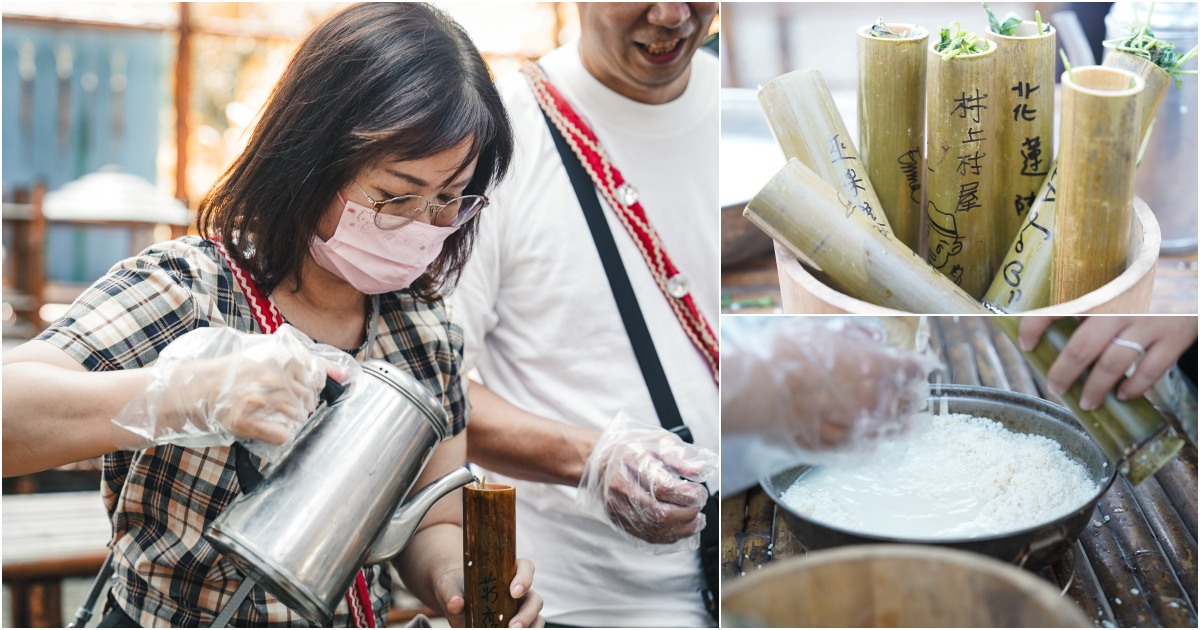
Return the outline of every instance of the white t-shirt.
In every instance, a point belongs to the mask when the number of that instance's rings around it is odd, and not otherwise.
[[[511,175],[491,194],[493,202],[482,214],[475,251],[452,298],[465,318],[466,361],[497,394],[524,410],[576,426],[603,430],[621,409],[657,427],[659,422],[584,217],[543,117],[522,74],[500,84],[517,142]],[[684,95],[664,105],[645,105],[620,96],[590,75],[582,65],[577,42],[549,53],[539,61],[553,84],[589,124],[619,170],[638,191],[640,201],[678,269],[689,279],[693,298],[716,332],[719,303],[719,218],[718,211],[719,73],[717,60],[707,52],[696,52]],[[606,523],[576,511],[574,487],[515,480],[488,472],[488,478],[517,486],[517,552],[536,564],[535,588],[544,596],[546,619],[568,625],[703,626],[710,623],[699,594],[704,582],[696,551],[654,555],[637,549]],[[718,450],[718,390],[703,359],[685,334],[625,229],[601,198],[607,218],[680,411],[698,445]]]

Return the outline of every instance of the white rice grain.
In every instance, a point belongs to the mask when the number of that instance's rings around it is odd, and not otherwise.
[[[1013,432],[993,420],[960,414],[930,417],[928,430],[881,446],[877,457],[863,466],[851,468],[817,467],[801,477],[781,497],[790,507],[811,519],[861,533],[912,539],[951,539],[970,538],[1018,530],[1050,521],[1083,506],[1099,489],[1086,470],[1049,438]]]

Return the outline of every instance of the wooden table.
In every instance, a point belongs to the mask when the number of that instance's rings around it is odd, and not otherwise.
[[[781,304],[779,283],[774,254],[770,253],[728,269],[722,269],[722,313],[777,313]],[[1158,262],[1153,292],[1151,297],[1150,312],[1161,314],[1197,314],[1197,257],[1195,253],[1185,256],[1161,256]]]
[[[1095,508],[1091,523],[1066,556],[1038,574],[1063,590],[1099,627],[1114,624],[1118,626],[1197,627],[1197,449],[1191,444],[1152,478],[1133,488],[1120,476]],[[1014,345],[983,318],[933,318],[935,345],[949,369],[951,382],[1002,388],[1041,396],[1045,386],[1023,361]],[[772,500],[758,487],[722,500],[722,575],[729,582],[768,566],[777,559],[804,555],[804,544],[788,527]]]
[[[7,495],[3,496],[3,582],[12,588],[12,611],[14,627],[63,627],[62,615],[61,583],[64,578],[95,576],[107,555],[107,543],[111,536],[111,525],[98,491]],[[73,611],[83,602],[66,602]]]

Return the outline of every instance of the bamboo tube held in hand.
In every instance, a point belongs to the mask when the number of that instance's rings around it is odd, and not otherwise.
[[[928,262],[974,297],[982,296],[993,278],[1002,245],[998,229],[999,201],[995,184],[995,139],[1000,118],[995,113],[998,106],[993,79],[996,43],[985,39],[986,52],[957,56],[947,60],[930,45],[928,49],[927,148],[927,258]]]
[[[982,300],[994,308],[1008,312],[1022,312],[1051,305],[1052,246],[1057,206],[1057,160],[1039,191],[1033,207],[1028,213],[1020,231],[1013,239],[1000,269]],[[1143,141],[1171,82],[1170,75],[1148,60],[1120,51],[1109,51],[1102,66],[1130,70],[1142,78],[1146,85],[1138,97],[1139,103],[1138,142]]]
[[[1049,173],[1054,154],[1053,134],[1056,37],[1055,30],[1047,25],[1048,32],[1038,32],[1038,22],[1027,20],[1018,26],[1011,37],[989,31],[988,37],[996,42],[997,50],[995,55],[997,110],[1003,122],[997,125],[995,149],[997,193],[1001,202],[999,215],[1000,243],[1009,243],[1021,228],[1042,184]],[[995,252],[997,267],[1002,261],[1005,251],[997,247]]]
[[[1074,299],[1107,284],[1124,270],[1128,257],[1138,140],[1138,95],[1144,88],[1144,80],[1126,70],[1091,65],[1062,74],[1062,111],[1058,203],[1054,244],[1054,260],[1050,295],[1055,304]]]
[[[1174,429],[1143,396],[1123,402],[1116,397],[1115,388],[1107,394],[1102,405],[1095,410],[1087,411],[1080,406],[1083,388],[1088,372],[1085,371],[1060,398],[1086,431],[1111,460],[1119,464],[1119,472],[1135,484],[1154,474],[1182,448],[1184,441]],[[1032,351],[1023,353],[1030,366],[1044,378],[1080,323],[1073,318],[1063,318],[1055,321],[1047,328],[1038,344]],[[1015,344],[1019,344],[1019,321],[1017,317],[1004,316],[991,319]]]
[[[472,484],[463,488],[463,542],[466,603],[465,614],[467,628],[506,627],[518,610],[518,601],[510,596],[510,586],[516,575],[515,514],[515,488],[499,484]]]
[[[837,190],[845,202],[853,204],[857,211],[881,228],[890,232],[891,228],[856,148],[835,105],[831,94],[820,73],[815,70],[799,70],[780,76],[763,86],[759,92],[759,99],[771,128],[787,159],[795,158]]]
[[[912,251],[922,251],[925,166],[924,162],[925,128],[926,47],[929,36],[924,28],[910,24],[889,23],[885,26],[898,37],[876,37],[871,34],[873,25],[858,28],[858,119],[860,136],[861,158],[893,232]]]
[[[748,204],[744,213],[748,219],[799,258],[827,274],[833,287],[851,296],[886,307],[918,313],[987,313],[980,304],[928,265],[917,255],[843,199],[840,193],[796,159],[791,159]]]

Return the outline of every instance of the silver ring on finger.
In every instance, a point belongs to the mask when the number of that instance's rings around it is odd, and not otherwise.
[[[1144,346],[1137,342],[1124,339],[1118,337],[1114,337],[1111,343],[1126,348],[1135,350],[1138,354],[1137,356],[1125,371],[1124,375],[1128,378],[1132,377],[1140,363],[1146,354],[1146,350]]]

